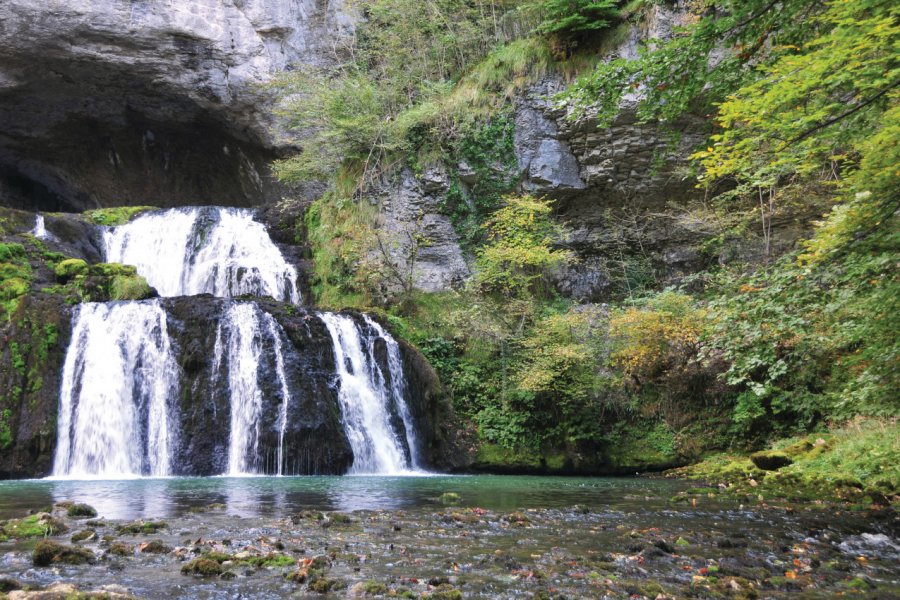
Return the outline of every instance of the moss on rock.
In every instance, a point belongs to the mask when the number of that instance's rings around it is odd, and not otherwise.
[[[187,575],[196,575],[202,577],[209,577],[221,575],[223,573],[223,569],[219,562],[205,558],[197,558],[182,566],[181,573]]]
[[[92,518],[97,516],[97,511],[91,505],[80,503],[78,504],[73,504],[67,508],[67,516],[74,518]]]
[[[70,546],[66,546],[50,540],[41,540],[35,547],[32,553],[32,561],[35,566],[48,566],[54,564],[68,564],[73,565],[88,564],[92,564],[97,561],[92,551],[84,549]]]
[[[86,261],[76,258],[69,258],[58,263],[54,269],[55,274],[58,280],[64,283],[79,275],[84,275],[88,273],[89,267]]]

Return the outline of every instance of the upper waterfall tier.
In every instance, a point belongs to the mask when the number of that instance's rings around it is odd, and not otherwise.
[[[207,293],[220,297],[235,297],[243,295],[267,296],[278,300],[299,304],[301,299],[297,284],[298,274],[296,268],[289,264],[269,236],[263,224],[254,220],[252,210],[220,207],[186,207],[148,213],[138,217],[126,225],[110,228],[102,234],[106,261],[133,265],[163,297],[186,296]]]

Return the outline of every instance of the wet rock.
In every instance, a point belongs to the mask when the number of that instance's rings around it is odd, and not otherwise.
[[[76,543],[95,540],[97,536],[95,530],[88,529],[77,532],[71,536],[71,542]]]
[[[124,543],[113,543],[107,551],[108,554],[116,556],[134,556],[134,547]]]
[[[438,499],[441,503],[451,505],[457,504],[462,500],[459,494],[452,492],[447,492],[442,494]]]
[[[173,550],[170,546],[165,545],[161,540],[153,540],[143,544],[141,544],[138,548],[139,553],[150,554],[167,554]]]
[[[35,566],[48,566],[54,564],[68,564],[72,565],[87,564],[92,564],[97,561],[93,552],[85,549],[63,545],[49,540],[41,540],[35,547],[32,553],[32,561]]]
[[[67,516],[78,519],[83,518],[93,518],[97,516],[97,511],[91,506],[87,504],[73,504],[67,508]]]
[[[133,535],[144,534],[154,534],[168,527],[167,523],[160,521],[156,522],[152,521],[137,521],[139,522],[130,523],[118,526],[115,531],[119,534],[129,534]]]
[[[0,578],[0,593],[7,593],[15,590],[19,590],[23,588],[23,584],[17,580],[10,578],[3,577],[5,578]]]
[[[205,558],[198,558],[182,566],[181,573],[187,575],[194,575],[205,578],[223,574],[223,569],[219,562]]]
[[[62,583],[55,583],[45,590],[37,591],[11,591],[8,596],[8,600],[67,600],[72,599],[83,600],[99,599],[108,600],[135,600],[134,596],[120,586],[105,586],[99,590],[81,591],[72,584]]]

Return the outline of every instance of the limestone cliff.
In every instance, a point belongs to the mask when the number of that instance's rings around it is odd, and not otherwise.
[[[266,164],[279,152],[268,98],[259,86],[290,64],[327,62],[344,34],[352,29],[354,20],[340,0],[192,0],[172,2],[137,0],[13,0],[0,4],[0,204],[34,210],[74,210],[128,204],[171,206],[183,204],[255,205],[277,193]]]

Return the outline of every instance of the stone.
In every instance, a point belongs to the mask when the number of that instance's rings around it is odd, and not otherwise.
[[[379,195],[381,212],[378,233],[381,243],[373,259],[390,264],[388,271],[394,275],[387,284],[391,293],[397,293],[408,282],[416,289],[428,292],[444,291],[461,287],[470,274],[470,270],[462,254],[457,235],[449,218],[440,211],[443,194],[450,185],[446,173],[439,167],[429,167],[421,183],[409,169],[404,169],[393,181],[384,183]]]
[[[123,203],[158,205],[199,204],[251,205],[276,196],[278,189],[268,171],[267,163],[285,147],[279,125],[273,120],[270,97],[259,87],[291,63],[325,64],[333,59],[333,43],[352,32],[357,16],[343,1],[289,0],[187,0],[176,2],[93,0],[10,0],[0,4],[0,188],[0,204],[34,210],[80,210]]]

